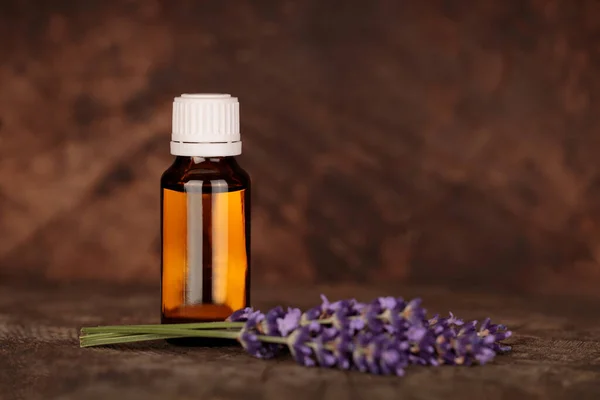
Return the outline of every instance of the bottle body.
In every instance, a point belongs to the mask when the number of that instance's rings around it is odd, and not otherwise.
[[[168,323],[222,321],[237,309],[250,306],[250,208],[250,178],[233,157],[216,157],[212,158],[177,156],[173,164],[161,177],[161,227],[162,249],[161,278],[161,322]]]

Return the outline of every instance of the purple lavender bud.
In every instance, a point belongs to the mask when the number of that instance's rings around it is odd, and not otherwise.
[[[400,358],[399,352],[394,349],[388,349],[382,351],[381,356],[380,366],[381,372],[384,375],[397,374],[396,370],[396,366]],[[400,367],[401,375],[405,371]]]
[[[255,357],[260,358],[260,350],[263,344],[258,340],[257,335],[246,331],[241,332],[238,340],[246,351]]]
[[[349,327],[353,334],[354,333],[364,329],[365,325],[365,320],[360,317],[355,317],[351,319],[350,318]]]
[[[435,314],[428,322],[430,326],[432,326],[438,324],[440,320],[440,318],[439,314]]]
[[[400,376],[404,375],[404,368],[408,365],[409,361],[408,353],[409,343],[404,340],[400,340],[396,337],[383,334],[374,338],[371,343],[371,352],[367,354],[366,359],[371,373],[377,373],[387,375],[395,375]]]
[[[335,356],[330,350],[325,348],[320,339],[316,341],[317,347],[315,352],[316,356],[319,366],[329,368],[335,366],[337,362],[337,360]]]
[[[458,357],[459,356],[465,356],[473,350],[474,340],[476,340],[476,336],[472,333],[464,333],[460,331],[459,332],[454,342],[454,349]]]
[[[296,362],[302,365],[310,367],[316,365],[315,358],[312,349],[308,346],[311,336],[310,328],[307,326],[301,326],[290,334],[287,341],[290,352]]]
[[[285,315],[285,312],[281,306],[277,306],[267,312],[264,319],[261,324],[262,331],[266,334],[272,336],[283,336],[280,332],[278,321]]]
[[[451,325],[461,326],[464,325],[464,321],[462,319],[456,318],[452,312],[449,312],[450,317],[447,319],[447,323]]]
[[[369,368],[366,355],[367,351],[367,347],[370,343],[373,337],[372,333],[361,333],[356,337],[352,354],[352,358],[353,362],[355,368],[362,372],[367,372]]]
[[[386,339],[384,335],[379,335],[373,337],[366,347],[366,358],[365,358],[368,369],[369,372],[373,374],[380,374],[380,361],[383,347],[385,346]]]
[[[412,300],[407,304],[402,313],[404,318],[412,323],[421,323],[426,322],[426,310],[421,307],[422,300],[419,298],[417,298]]]
[[[421,326],[412,326],[407,332],[407,336],[408,340],[409,340],[416,343],[420,343],[428,332],[428,331],[425,327]]]
[[[331,316],[337,311],[341,311],[345,316],[357,315],[360,311],[363,305],[359,303],[354,299],[347,299],[331,302],[323,295],[321,295],[322,302],[321,306],[322,318],[326,318]]]
[[[405,354],[401,353],[396,350],[385,350],[381,356],[381,370],[383,374],[389,375],[404,376],[404,368],[408,362],[408,358]]]
[[[375,334],[384,332],[384,322],[380,318],[380,314],[382,314],[383,310],[378,300],[376,300],[367,306],[363,311],[367,326],[370,331]]]
[[[260,341],[255,334],[245,331],[240,333],[240,336],[238,340],[245,350],[251,355],[257,358],[266,359],[272,358],[276,356],[277,352],[277,346],[270,344],[265,344]]]
[[[476,325],[477,327],[477,321],[475,320],[473,321],[467,322],[461,327],[460,328],[457,333],[457,336],[465,336],[473,334],[477,334],[477,330]]]
[[[336,358],[336,366],[341,369],[345,370],[349,369],[352,365],[352,358],[353,344],[352,342],[353,336],[347,332],[341,331],[338,335],[334,341],[334,349],[333,353]]]
[[[306,323],[310,321],[318,320],[321,316],[322,315],[322,311],[320,306],[318,306],[310,309],[304,312],[301,317],[301,322],[302,324]]]
[[[331,303],[324,294],[321,294],[320,297],[322,301],[321,306],[320,304],[321,315],[327,315],[333,312],[334,310]]]
[[[340,331],[334,327],[325,327],[321,325],[319,325],[320,329],[316,331],[314,330],[311,331],[314,332],[320,333],[320,335],[326,343],[327,342],[328,342],[335,339],[340,333]]]
[[[273,358],[278,352],[281,347],[275,344],[261,342],[258,338],[257,333],[260,333],[261,323],[265,318],[264,314],[258,311],[254,311],[248,315],[248,318],[239,335],[238,340],[245,350],[254,357],[261,358]]]
[[[436,326],[435,340],[434,345],[436,349],[438,356],[444,360],[454,360],[453,351],[454,353],[453,344],[456,336],[456,332],[450,328],[446,328],[442,326]],[[438,327],[443,331],[437,332]]]
[[[448,330],[448,328],[442,325],[435,325],[431,327],[430,328],[434,335],[438,336],[439,335],[440,335],[447,330]]]
[[[351,316],[355,315],[359,315],[361,311],[365,306],[365,304],[356,301],[356,299],[346,299],[333,302],[329,302],[325,296],[321,294],[322,303],[321,307],[322,307],[323,312],[330,316],[336,311],[342,309],[346,315]]]
[[[337,309],[334,313],[332,317],[332,325],[336,328],[340,330],[347,330],[350,325],[350,319],[342,309]]]
[[[283,337],[287,336],[299,326],[301,318],[302,313],[300,309],[296,308],[288,308],[288,310],[283,317],[278,318],[276,322],[279,333]]]
[[[511,335],[510,331],[507,331],[505,325],[497,325],[491,323],[490,318],[486,318],[480,327],[479,332],[479,336],[484,337],[490,335],[494,335],[498,338],[495,340],[503,340],[507,338]]]
[[[492,360],[495,356],[496,354],[494,351],[487,347],[481,347],[475,355],[475,357],[480,364],[483,365],[488,362]]]
[[[365,321],[361,317],[357,307],[358,303],[354,300],[343,300],[332,304],[332,309],[334,309],[332,320],[333,326],[342,331],[351,331],[352,335],[356,331],[363,329],[365,325]]]
[[[330,342],[337,337],[338,333],[339,333],[337,329],[333,328],[326,328],[322,330],[321,334],[314,339],[316,346],[315,354],[319,365],[323,367],[332,367],[336,365],[337,361],[336,355],[334,353],[332,347],[334,346],[329,347]]]
[[[356,303],[355,300],[341,300],[335,302],[331,304],[331,309],[330,307],[331,313],[338,312],[347,316],[357,315],[355,308]]]
[[[396,335],[398,331],[393,325],[389,324],[384,324],[384,329],[385,333],[392,335]]]
[[[487,331],[492,326],[491,321],[491,320],[488,316],[482,323],[480,327],[480,332]]]
[[[233,322],[245,322],[248,318],[248,317],[254,310],[250,307],[245,307],[247,308],[240,309],[232,313],[226,320],[226,321]]]
[[[257,310],[258,311],[253,311],[248,314],[246,322],[244,328],[249,329],[247,330],[253,329],[251,330],[257,329],[260,323],[264,320],[265,316],[263,313]]]
[[[404,318],[403,314],[399,312],[394,312],[390,314],[390,320],[389,325],[393,333],[397,335],[402,335],[409,329],[411,325],[408,320]]]
[[[436,337],[431,330],[421,325],[414,325],[408,329],[406,336],[410,346],[410,352],[411,354],[409,358],[411,362],[421,365],[438,365],[438,357],[436,353]]]
[[[317,334],[321,332],[324,327],[325,326],[316,321],[312,321],[307,325],[306,326],[311,334]]]
[[[394,310],[397,304],[396,298],[392,297],[380,297],[376,300],[378,301],[381,308],[381,309],[386,310]]]
[[[354,315],[358,315],[361,314],[361,313],[366,306],[366,304],[359,302],[354,299],[352,299],[351,302],[351,307],[353,311]]]
[[[496,339],[494,335],[490,335],[480,338],[481,341],[484,345],[489,346],[495,343],[496,342],[495,338]]]

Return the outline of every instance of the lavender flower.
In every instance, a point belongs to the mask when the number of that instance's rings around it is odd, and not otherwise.
[[[334,302],[330,302],[324,295],[321,295],[322,304],[308,310],[302,315],[301,323],[307,323],[311,321],[327,319],[333,317],[337,314],[340,317],[358,316],[365,305],[356,301],[355,299],[342,300]]]
[[[449,312],[449,318],[445,321],[450,325],[462,326],[464,323],[465,322],[461,319],[455,317],[452,312]]]
[[[365,324],[364,320],[359,315],[358,309],[354,306],[359,303],[345,302],[346,303],[339,302],[335,308],[331,317],[333,326],[340,330],[351,330],[353,333],[364,328]]]
[[[322,304],[312,308],[306,311],[301,317],[301,323],[306,324],[312,321],[321,319],[325,319],[329,317],[333,314],[334,310],[332,309],[332,305],[327,298],[323,295],[321,295]]]
[[[499,353],[510,350],[502,341],[512,335],[505,326],[493,324],[487,318],[479,327],[477,321],[465,322],[451,313],[446,317],[435,316],[428,320],[419,298],[406,302],[403,298],[381,297],[367,304],[360,303],[353,299],[330,302],[325,296],[321,296],[321,304],[303,313],[299,309],[275,307],[265,315],[249,308],[237,311],[228,319],[233,322],[246,321],[245,325],[239,336],[239,340],[247,351],[255,357],[268,358],[275,356],[285,343],[296,363],[306,366],[318,366],[331,368],[352,369],[375,374],[402,375],[409,364],[430,365],[467,365],[488,363]]]
[[[408,365],[408,360],[407,351],[410,345],[405,341],[400,341],[393,337],[386,337],[386,340],[380,341],[381,348],[379,361],[380,373],[384,375],[392,375],[403,376],[405,367]]]
[[[353,348],[352,356],[352,360],[355,368],[362,372],[368,372],[368,365],[366,351],[367,347],[373,339],[373,334],[369,333],[359,333],[355,340]]]
[[[264,318],[261,323],[261,330],[266,334],[272,336],[282,336],[280,330],[278,321],[282,319],[286,314],[281,306],[277,306],[267,312]]]
[[[333,346],[333,353],[336,358],[336,366],[341,369],[346,370],[351,368],[352,364],[353,338],[352,334],[348,331],[340,331],[337,336],[332,342]]]
[[[487,338],[487,342],[491,342],[491,349],[498,353],[503,353],[511,350],[510,346],[501,345],[499,342],[508,338],[512,335],[512,332],[507,330],[506,326],[498,324],[491,324],[490,318],[486,318],[482,324],[479,330],[478,334],[480,337]]]
[[[383,350],[381,354],[380,366],[381,374],[386,375],[392,375],[403,376],[405,373],[404,367],[406,366],[407,362],[406,354],[402,351],[394,348],[390,347]]]
[[[393,297],[379,297],[376,301],[379,303],[380,307],[384,310],[394,310],[396,306],[397,302],[395,298]]]
[[[323,367],[331,367],[337,364],[338,359],[336,355],[332,346],[327,346],[338,336],[339,332],[338,329],[331,327],[333,328],[323,328],[320,335],[317,336],[314,341],[316,345],[315,352],[318,364]]]
[[[233,322],[246,322],[249,316],[254,310],[250,307],[246,307],[246,308],[241,309],[234,312],[226,319],[226,321]]]
[[[376,317],[385,323],[382,329],[391,334],[397,334],[401,335],[412,325],[416,323],[422,323],[425,315],[425,310],[420,307],[421,299],[415,299],[407,303],[400,297],[396,298],[388,297],[381,297],[376,300],[382,312]],[[367,315],[371,322],[370,326],[379,329],[378,324],[372,320],[373,315]],[[370,310],[374,313],[376,306]]]
[[[271,343],[263,343],[257,335],[262,333],[262,323],[265,319],[265,315],[258,311],[254,311],[247,316],[247,320],[238,337],[238,340],[245,350],[254,357],[266,359],[275,357],[279,351],[281,346]]]
[[[310,345],[312,334],[316,328],[316,326],[311,324],[312,325],[299,326],[288,338],[288,347],[292,356],[297,363],[308,367],[317,366],[316,357]]]
[[[423,323],[426,319],[426,310],[421,307],[422,300],[419,297],[410,301],[406,306],[402,312],[402,315],[404,318],[412,323]]]
[[[321,306],[317,306],[306,311],[301,315],[301,323],[304,324],[320,319],[322,316],[322,310]]]
[[[435,350],[435,335],[427,328],[422,325],[415,325],[408,329],[406,335],[410,345],[409,361],[414,364],[423,365],[432,365],[437,366],[439,364]]]
[[[352,355],[355,368],[362,372],[369,372],[373,374],[379,374],[388,375],[392,374],[400,376],[404,374],[404,369],[408,363],[408,358],[407,354],[408,344],[404,341],[399,341],[395,337],[385,334],[360,333],[356,339]]]
[[[384,310],[380,303],[378,299],[367,306],[364,311],[364,316],[366,324],[371,332],[376,333],[382,333],[384,330],[384,321],[380,317]]]
[[[280,335],[284,337],[287,336],[296,329],[297,329],[300,324],[302,313],[300,309],[296,308],[288,308],[288,312],[284,316],[277,319],[277,325]]]

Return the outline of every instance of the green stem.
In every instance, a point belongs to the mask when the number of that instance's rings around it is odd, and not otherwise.
[[[102,333],[98,334],[85,335],[80,338],[80,346],[85,347],[105,345],[121,343],[128,343],[142,341],[174,338],[193,337],[233,339],[238,339],[239,332],[208,330],[196,330],[169,328],[159,327],[162,329],[151,328],[129,327],[120,327],[116,329],[110,335]]]
[[[144,334],[137,334],[135,335],[116,335],[112,337],[104,337],[100,338],[90,337],[82,337],[80,340],[80,347],[84,347],[101,346],[114,344],[129,343],[145,341],[178,338],[182,336],[168,335]]]
[[[97,333],[81,335],[80,338],[84,338],[89,339],[93,338],[96,339],[113,337],[120,336],[124,336],[123,334],[119,333],[115,333],[110,332],[106,333]],[[124,335],[126,336],[128,336],[129,335]]]
[[[91,333],[81,336],[80,341],[80,347],[86,347],[124,343],[129,343],[141,341],[188,337],[218,338],[229,339],[238,339],[239,332],[210,330],[205,330],[183,329],[173,326],[158,325],[160,326],[149,326],[145,327],[139,326],[120,326],[111,328],[112,332]],[[287,344],[287,339],[282,337],[275,337],[264,335],[257,335],[258,339],[263,342],[274,343],[283,345]]]
[[[171,335],[190,337],[228,338],[231,339],[235,339],[239,336],[239,331],[211,330],[200,330],[180,328],[173,326],[158,325],[156,326],[147,327],[131,326],[123,326],[111,328],[111,332],[101,332],[104,333],[137,334],[148,334]]]
[[[113,332],[119,328],[128,328],[132,327],[139,328],[151,328],[164,327],[168,328],[175,327],[190,329],[217,329],[240,328],[244,326],[245,322],[238,322],[218,321],[216,322],[188,323],[176,324],[161,324],[139,325],[128,325],[85,327],[81,329],[81,333],[106,333]]]

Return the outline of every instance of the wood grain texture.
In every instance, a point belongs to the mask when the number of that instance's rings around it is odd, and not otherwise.
[[[155,291],[132,287],[38,286],[30,284],[0,285],[0,398],[7,400],[20,399],[198,399],[214,400],[237,399],[440,399],[486,398],[491,399],[596,399],[600,394],[600,324],[597,317],[600,303],[571,297],[537,298],[451,291],[438,287],[366,286],[258,287],[253,294],[257,307],[265,308],[278,304],[299,305],[306,309],[318,301],[318,293],[324,292],[333,300],[351,296],[366,301],[384,293],[409,297],[420,295],[430,312],[447,313],[449,308],[465,318],[482,318],[489,314],[495,321],[508,324],[515,334],[509,341],[515,350],[482,367],[409,368],[404,378],[371,376],[360,373],[298,367],[287,357],[266,361],[253,359],[236,346],[221,348],[192,348],[176,347],[159,342],[82,349],[78,347],[77,333],[80,326],[157,322],[159,305]]]
[[[58,281],[89,280],[150,283],[158,280],[158,177],[171,161],[168,150],[171,98],[183,92],[230,92],[241,98],[245,154],[241,158],[254,180],[254,276],[264,282],[403,281],[469,285],[525,291],[598,294],[600,279],[600,143],[598,57],[600,6],[592,0],[484,0],[468,5],[445,0],[421,1],[237,1],[234,7],[219,1],[57,1],[45,3],[11,0],[0,3],[0,235],[0,275],[39,275]]]

